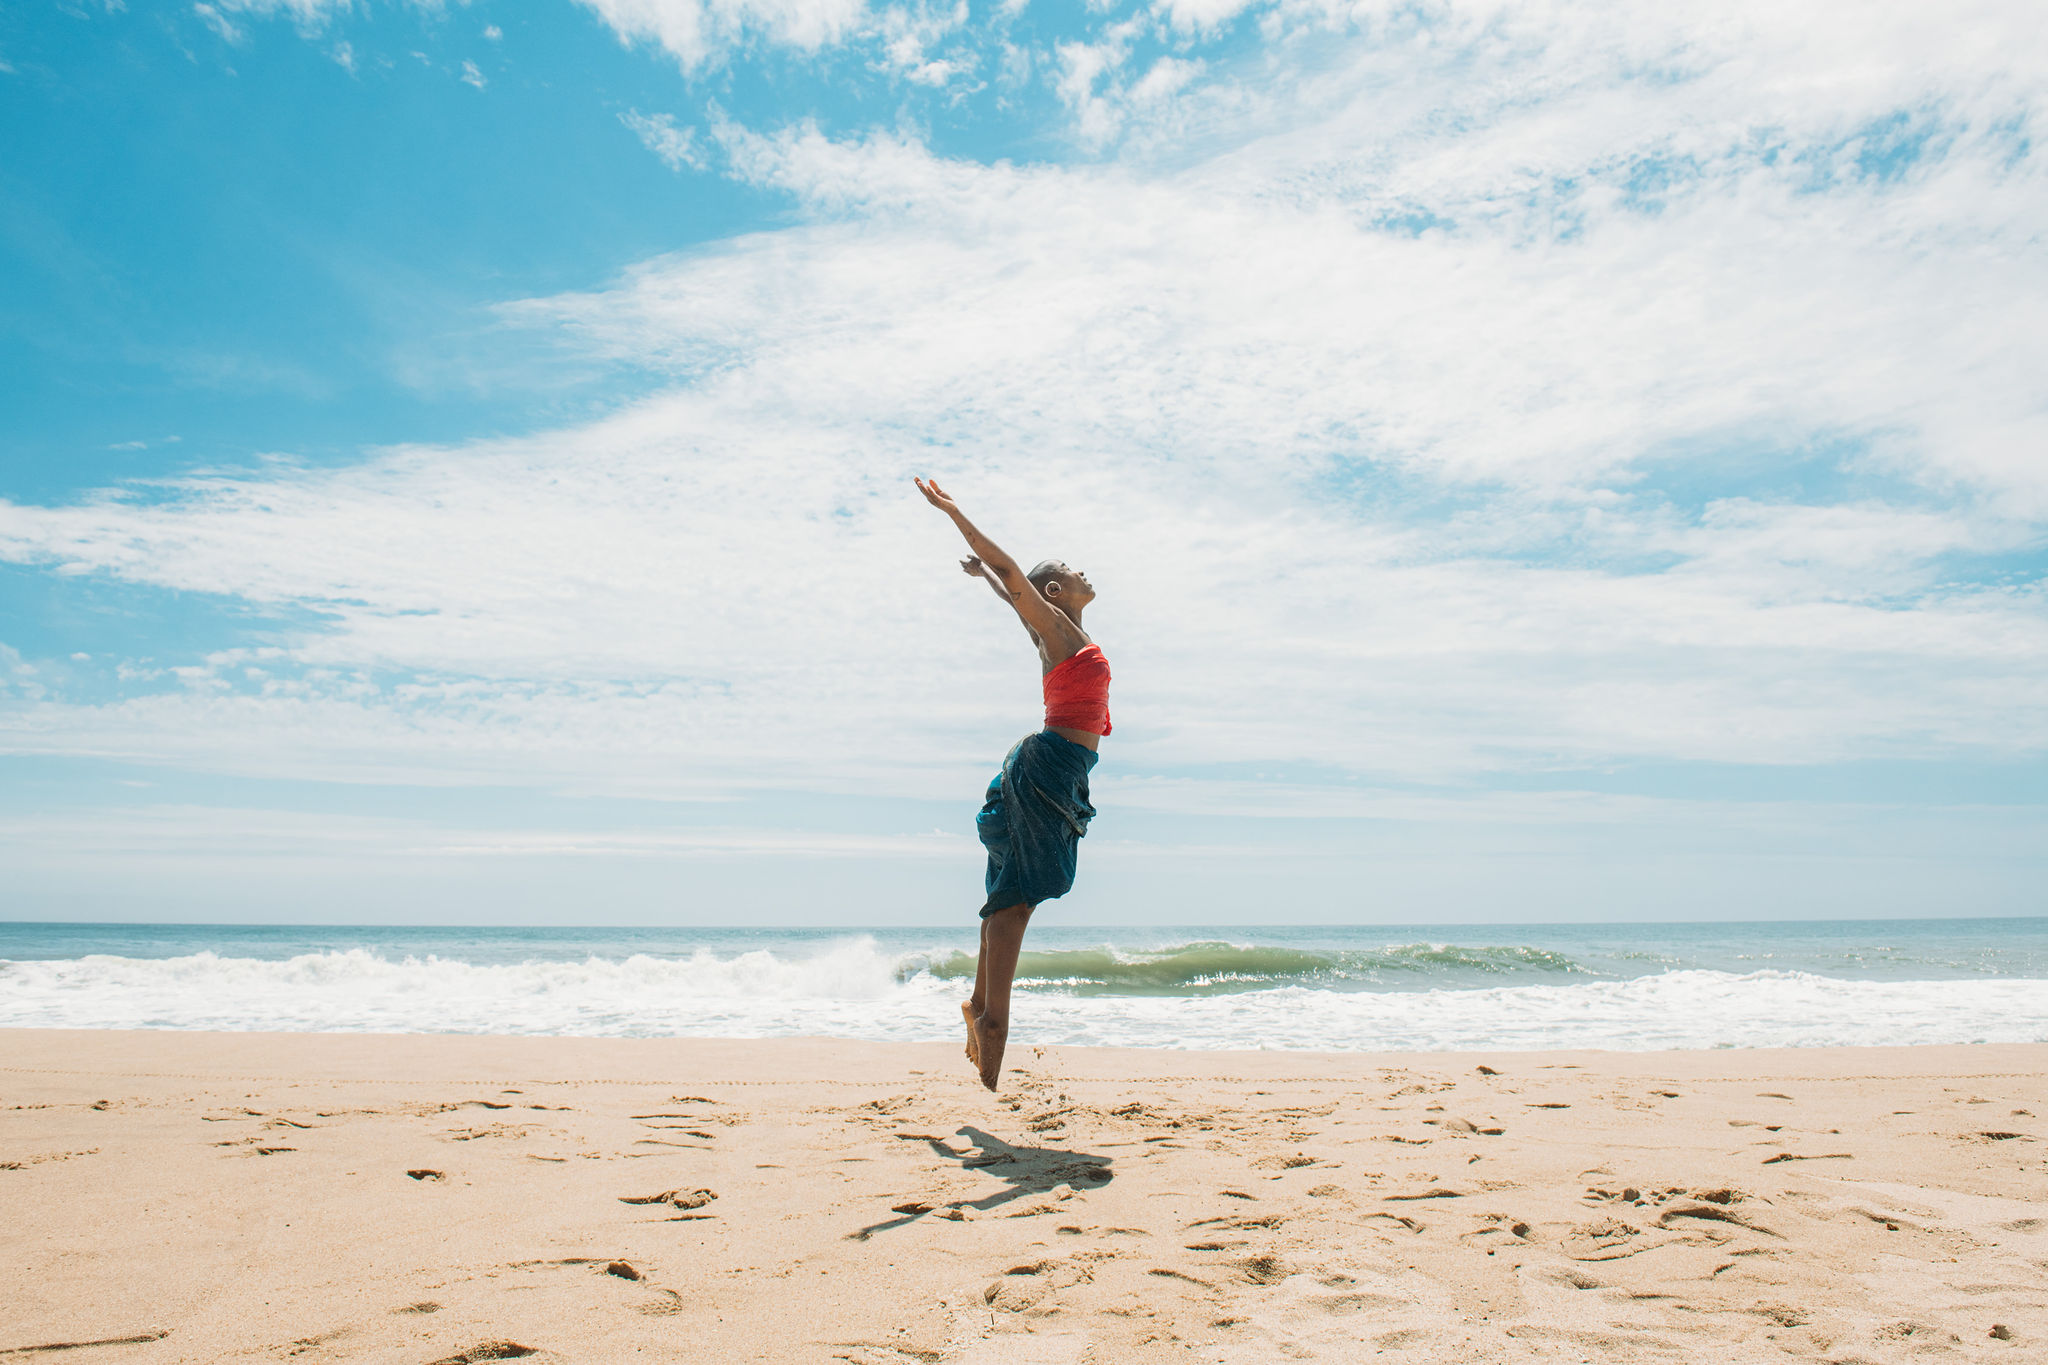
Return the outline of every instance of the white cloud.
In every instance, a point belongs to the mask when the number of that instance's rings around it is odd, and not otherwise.
[[[1168,57],[1160,57],[1130,89],[1129,98],[1138,105],[1154,105],[1173,97],[1203,72],[1203,62]]]
[[[707,163],[697,141],[697,129],[693,127],[679,127],[673,115],[665,114],[643,115],[636,109],[620,115],[620,121],[637,135],[643,144],[672,170],[703,169]]]
[[[1256,0],[1162,0],[1155,8],[1177,29],[1196,32],[1210,32],[1219,28],[1254,4]]]
[[[494,24],[486,25],[481,34],[487,41],[496,42],[500,41],[503,35],[500,27]]]
[[[1074,113],[1077,134],[1085,143],[1100,144],[1117,132],[1122,121],[1114,75],[1128,59],[1130,38],[1140,25],[1134,20],[1108,30],[1099,42],[1060,42],[1055,49],[1060,68],[1056,84],[1057,93]]]
[[[578,0],[602,19],[625,45],[650,41],[672,54],[687,74],[710,64],[724,48],[751,33],[808,52],[842,39],[856,28],[864,14],[864,0]]]
[[[1147,113],[1137,77],[1103,118],[1129,134],[1123,158],[1098,166],[984,166],[936,157],[912,137],[712,129],[734,174],[796,197],[800,223],[643,264],[609,288],[505,309],[587,355],[670,375],[671,390],[581,429],[446,448],[394,448],[351,468],[288,469],[49,509],[0,505],[0,557],[324,613],[332,623],[274,658],[222,653],[166,691],[102,705],[19,691],[3,722],[9,747],[381,780],[517,781],[703,795],[755,784],[842,792],[957,793],[1033,715],[1035,682],[1016,627],[954,569],[952,531],[908,491],[911,472],[936,472],[1014,552],[1080,562],[1106,591],[1090,618],[1117,667],[1117,770],[1171,774],[1216,764],[1446,780],[1487,772],[1672,759],[1769,763],[2037,754],[2047,748],[2048,619],[2039,579],[1976,573],[1981,557],[2038,551],[2048,515],[2040,373],[2048,372],[2047,269],[2035,245],[2048,185],[2009,133],[2048,103],[2024,62],[1983,35],[1920,40],[1915,16],[1864,24],[1837,60],[1759,7],[1690,27],[1667,9],[1635,8],[1621,26],[1561,18],[1542,44],[1513,22],[1392,35],[1256,80],[1178,64],[1158,78],[1171,115]],[[1867,157],[1885,110],[1925,110],[1942,153],[1874,172]],[[1075,100],[1104,99],[1123,55],[1070,55]],[[624,121],[655,149],[674,121],[632,113]]]
[[[949,4],[889,5],[876,16],[873,24],[882,54],[881,66],[915,83],[941,88],[973,70],[977,62],[963,48],[946,57],[933,57],[930,51],[948,36],[966,25],[970,14],[965,0],[955,0]]]
[[[461,62],[462,74],[460,78],[462,82],[480,90],[485,89],[487,84],[486,79],[473,61],[466,59]]]
[[[192,12],[225,42],[239,46],[246,41],[246,34],[213,4],[205,3],[195,3]]]
[[[874,68],[908,81],[937,88],[955,86],[979,67],[981,57],[966,42],[956,42],[942,54],[934,49],[966,29],[971,15],[966,0],[911,0],[869,8],[865,0],[577,0],[598,15],[624,44],[651,43],[668,52],[689,75],[720,63],[752,38],[810,53],[858,41],[869,51]]]
[[[1132,116],[1142,116],[1146,140],[1156,145],[1170,140],[1177,132],[1179,97],[1206,69],[1205,61],[1164,55],[1152,60],[1140,76],[1132,74],[1134,44],[1145,35],[1146,23],[1136,18],[1106,25],[1092,42],[1062,42],[1054,48],[1059,70],[1054,82],[1055,92],[1073,114],[1073,133],[1084,147],[1099,148],[1125,134]]]
[[[736,826],[607,830],[466,828],[393,817],[161,804],[26,815],[0,815],[0,846],[21,852],[119,857],[152,856],[183,860],[320,855],[409,859],[574,857],[959,859],[967,852],[968,836],[944,833],[869,836]]]
[[[215,10],[266,18],[278,16],[288,17],[304,32],[317,31],[333,17],[349,14],[355,7],[351,0],[214,0],[214,4],[199,4],[194,7],[206,18],[205,11]]]

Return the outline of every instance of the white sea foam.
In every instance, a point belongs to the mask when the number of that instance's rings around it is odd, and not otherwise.
[[[963,982],[938,978],[866,939],[840,939],[801,955],[766,951],[481,964],[434,956],[386,956],[364,949],[308,953],[278,960],[198,954],[155,959],[103,956],[0,963],[0,1026],[752,1037],[819,1034],[887,1040],[952,1039]],[[1726,972],[1694,969],[1635,978],[1473,988],[1334,990],[1299,984],[1218,996],[1021,993],[1015,1007],[1017,1033],[1038,1042],[1221,1049],[1412,1050],[1717,1047],[2048,1041],[2048,983],[2036,979],[1846,980],[1797,971]]]

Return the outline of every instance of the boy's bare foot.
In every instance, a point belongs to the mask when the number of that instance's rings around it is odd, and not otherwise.
[[[978,1050],[978,1016],[972,1001],[962,1001],[961,1010],[966,1027],[965,1053],[968,1060],[978,1071],[980,1064]]]
[[[976,1062],[982,1083],[990,1091],[997,1090],[1007,1038],[1007,1021],[993,1022],[984,1017],[976,1021]]]

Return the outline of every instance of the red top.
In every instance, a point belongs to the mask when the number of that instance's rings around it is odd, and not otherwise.
[[[1089,644],[1044,675],[1043,682],[1047,727],[1080,730],[1104,736],[1112,733],[1107,694],[1112,675],[1100,646]]]

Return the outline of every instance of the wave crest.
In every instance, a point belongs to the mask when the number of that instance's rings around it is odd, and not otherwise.
[[[1524,945],[1469,947],[1436,943],[1395,945],[1374,951],[1301,949],[1201,941],[1144,951],[1100,947],[1074,950],[1027,951],[1020,955],[1016,984],[1023,990],[1056,990],[1089,995],[1205,995],[1298,986],[1362,989],[1385,983],[1413,989],[1418,976],[1437,977],[1445,986],[1526,973],[1548,977],[1588,971],[1568,955]],[[905,981],[922,972],[942,981],[971,978],[977,969],[974,955],[958,952],[935,957],[910,956],[898,969]]]
[[[1690,968],[1623,980],[1584,971],[1568,957],[1525,948],[1457,949],[1418,943],[1358,954],[1194,942],[1142,953],[1101,949],[1028,955],[1038,985],[1017,996],[1018,1034],[1068,1044],[1184,1048],[1266,1048],[1379,1052],[1504,1049],[1845,1045],[2048,1041],[2048,995],[2039,979],[1857,981],[1773,968],[1744,974]],[[956,1006],[973,959],[953,952],[898,957],[867,938],[842,938],[800,954],[762,950],[479,963],[432,955],[388,957],[362,947],[266,959],[201,952],[155,959],[103,955],[0,962],[0,1027],[142,1028],[727,1037],[824,1036],[951,1043],[960,1025]],[[1389,987],[1356,984],[1362,973],[1380,973]]]

